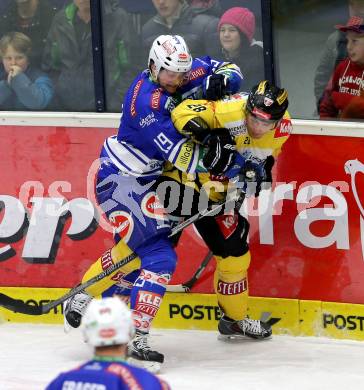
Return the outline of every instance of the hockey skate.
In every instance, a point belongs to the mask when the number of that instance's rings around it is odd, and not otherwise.
[[[128,361],[135,365],[146,368],[151,372],[155,373],[159,372],[161,365],[164,361],[164,355],[156,351],[152,350],[148,343],[148,339],[149,333],[145,333],[137,330],[135,335],[133,339],[129,342],[128,349]]]
[[[64,302],[63,306],[64,322],[64,328],[66,333],[70,332],[70,328],[77,328],[80,326],[82,317],[89,303],[92,299],[92,296],[91,296],[85,292],[80,292]]]
[[[271,327],[268,323],[258,320],[254,320],[247,317],[239,321],[235,321],[224,316],[219,320],[218,329],[220,333],[220,338],[225,339],[242,339],[246,338],[259,339],[264,339],[268,338],[272,335],[272,331]]]

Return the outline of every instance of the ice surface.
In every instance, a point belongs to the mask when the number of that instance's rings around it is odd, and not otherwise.
[[[151,345],[166,355],[166,360],[160,375],[175,389],[262,390],[324,390],[328,389],[332,390],[361,388],[364,381],[363,359],[364,355],[364,342],[344,341],[317,338],[274,336],[270,341],[246,341],[235,343],[217,340],[217,332],[162,330],[155,330],[152,334]],[[41,389],[62,370],[68,370],[91,358],[91,350],[84,344],[80,330],[74,330],[69,334],[64,334],[63,327],[54,325],[14,324],[6,323],[0,325],[0,390],[30,390]]]

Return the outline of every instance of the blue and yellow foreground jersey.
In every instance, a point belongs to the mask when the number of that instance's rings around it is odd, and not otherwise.
[[[258,164],[263,163],[268,156],[277,157],[281,151],[283,145],[288,139],[292,127],[289,114],[286,112],[282,120],[278,122],[277,127],[265,134],[259,139],[251,137],[248,132],[246,122],[246,115],[245,111],[247,99],[247,95],[243,93],[239,93],[226,99],[214,102],[205,100],[185,100],[177,107],[172,112],[172,121],[177,130],[184,134],[183,129],[188,121],[197,117],[201,118],[207,125],[209,129],[220,128],[227,128],[235,140],[238,152],[243,156],[245,160],[249,159]],[[199,173],[199,182],[203,184],[210,180],[209,175],[205,173]],[[192,178],[183,175],[184,180],[188,181]],[[176,177],[167,172],[167,176]]]
[[[84,390],[88,389],[97,390],[166,390],[170,389],[169,385],[161,379],[147,371],[143,369],[129,365],[123,362],[108,362],[96,360],[92,360],[74,370],[62,373],[47,386],[46,390]]]
[[[151,177],[161,175],[164,161],[169,161],[180,170],[184,172],[195,172],[198,166],[200,152],[199,146],[176,131],[171,120],[170,113],[184,98],[201,98],[203,93],[203,84],[205,79],[213,73],[222,73],[228,75],[230,82],[230,88],[235,92],[239,89],[242,78],[239,68],[234,65],[213,60],[208,57],[194,59],[188,80],[181,87],[178,94],[171,95],[151,79],[149,71],[144,71],[134,80],[125,97],[124,101],[122,118],[117,136],[109,137],[105,142],[101,157],[106,157],[122,172],[130,175]]]

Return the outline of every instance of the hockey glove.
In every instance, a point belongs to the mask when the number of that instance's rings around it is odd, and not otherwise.
[[[221,74],[213,74],[209,76],[204,80],[204,95],[207,100],[218,100],[222,98],[228,94],[229,84],[229,80],[228,76]]]
[[[207,141],[207,150],[202,159],[204,167],[213,175],[223,175],[230,167],[233,164],[236,150],[236,145],[233,139],[229,133],[226,129],[211,129],[211,135]]]
[[[270,188],[272,183],[272,176],[271,172],[274,164],[274,157],[269,155],[264,162],[260,163],[253,162],[252,160],[247,160],[241,173],[240,180],[246,183],[243,190],[246,194],[247,197],[252,196],[258,197],[261,190]]]

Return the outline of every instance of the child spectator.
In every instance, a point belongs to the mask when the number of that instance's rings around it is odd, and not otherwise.
[[[50,5],[48,0],[13,0],[3,14],[0,15],[0,38],[5,34],[14,31],[22,32],[29,37],[32,43],[31,63],[35,66],[40,67],[43,49],[53,16],[54,16],[55,12],[54,8]]]
[[[360,17],[351,17],[345,26],[341,25],[336,26],[337,29],[346,33],[348,58],[345,59],[338,64],[326,89],[319,108],[320,118],[337,118],[355,96],[360,96],[361,92],[364,88],[364,19]]]
[[[49,77],[38,69],[30,66],[29,57],[31,53],[32,44],[30,38],[24,34],[19,32],[12,32],[2,37],[0,41],[0,55],[2,60],[2,64],[0,68],[0,110],[22,110],[26,109],[33,110],[41,110],[46,108],[49,104],[53,96],[53,88],[52,83]]]
[[[244,77],[243,89],[247,91],[262,79],[264,79],[264,68],[262,42],[254,40],[255,28],[255,16],[248,8],[234,7],[225,12],[221,17],[218,25],[219,37],[224,59],[237,64],[240,68]]]
[[[314,91],[316,99],[317,110],[323,97],[324,91],[330,79],[330,77],[336,66],[347,57],[346,40],[345,33],[339,30],[335,30],[328,38],[317,68],[314,81]],[[349,17],[357,16],[360,17],[364,17],[364,0],[347,0]]]

